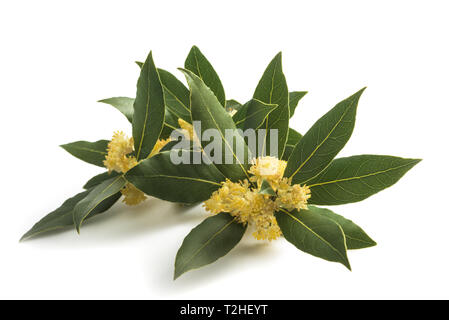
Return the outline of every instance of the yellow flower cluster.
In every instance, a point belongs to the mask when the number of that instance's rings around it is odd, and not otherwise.
[[[136,157],[128,155],[134,150],[134,143],[133,138],[129,138],[121,131],[116,131],[108,145],[107,153],[104,163],[109,172],[116,171],[120,173],[125,173],[138,164]],[[127,183],[121,192],[124,196],[123,202],[129,205],[137,205],[146,199],[145,194],[130,183]],[[170,140],[169,138],[165,140],[158,140],[149,156],[150,157],[158,153]]]
[[[259,240],[265,239],[272,240],[278,238],[282,233],[273,214],[281,208],[289,210],[295,209],[299,210],[307,208],[307,201],[310,197],[310,189],[306,186],[300,186],[299,184],[291,185],[291,180],[287,178],[283,178],[286,162],[273,157],[260,157],[254,161],[249,171],[253,175],[250,179],[235,183],[228,180],[222,183],[222,187],[213,193],[210,199],[204,202],[205,209],[215,214],[222,212],[228,212],[235,217],[238,222],[243,223],[247,223],[255,227],[254,237]],[[273,196],[259,193],[262,182],[265,178],[277,195]]]
[[[104,165],[108,168],[109,172],[115,171],[125,173],[137,164],[137,159],[133,156],[128,156],[133,150],[134,143],[133,138],[129,138],[121,131],[115,131],[112,140],[109,142],[107,151],[108,153],[104,161]]]

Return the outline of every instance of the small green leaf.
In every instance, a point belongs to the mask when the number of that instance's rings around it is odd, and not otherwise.
[[[249,167],[248,160],[248,148],[242,136],[237,133],[235,124],[231,117],[221,105],[213,93],[198,76],[188,70],[180,69],[185,75],[190,88],[191,94],[190,100],[191,107],[192,121],[201,121],[201,132],[197,132],[197,136],[203,136],[204,131],[211,129],[217,130],[220,135],[222,146],[222,159],[221,164],[216,164],[216,167],[228,178],[233,181],[239,181],[248,178],[247,168]],[[232,144],[226,138],[226,129],[235,130],[234,140]],[[226,153],[231,155],[234,163],[230,164],[226,164]],[[201,140],[203,148],[207,146],[210,142]],[[240,157],[238,151],[242,150]]]
[[[165,108],[172,114],[177,118],[180,118],[188,122],[191,122],[190,107],[190,95],[189,90],[185,87],[183,83],[177,79],[174,75],[167,71],[162,69],[158,69],[158,70],[163,88],[165,100]],[[177,125],[177,119],[176,122]]]
[[[290,113],[289,108],[289,95],[286,80],[282,70],[282,54],[278,53],[275,57],[269,64],[260,80],[253,96],[253,98],[257,99],[267,104],[277,105],[278,107],[268,115],[267,119],[261,129],[267,129],[264,146],[267,155],[270,155],[270,143],[277,143],[278,150],[277,155],[278,158],[282,158],[284,151],[288,133]],[[270,136],[270,129],[278,129],[278,141],[271,141]]]
[[[275,191],[272,188],[270,184],[267,180],[264,179],[262,182],[261,189],[260,187],[259,193],[261,194],[272,195],[272,196],[276,195]]]
[[[99,166],[104,167],[103,161],[104,161],[107,154],[107,148],[109,141],[107,140],[100,140],[95,142],[81,141],[61,145],[61,147],[71,154],[79,159],[91,164]]]
[[[132,123],[132,121],[134,110],[133,103],[134,105],[134,100],[133,98],[125,97],[115,97],[111,98],[100,100],[97,102],[105,103],[110,105],[114,107],[122,113],[128,120],[128,121]]]
[[[163,129],[165,114],[165,103],[163,90],[159,75],[154,63],[151,51],[141,70],[140,76],[138,80],[136,98],[134,102],[133,127],[133,135],[135,147],[136,157],[139,160],[146,158],[151,152]]]
[[[176,256],[174,279],[176,279],[184,273],[193,269],[199,268],[206,265],[214,262],[225,255],[238,244],[245,232],[246,228],[243,224],[237,223],[231,215],[227,213],[220,213],[206,219],[189,233],[185,238]]]
[[[290,118],[293,116],[297,106],[299,102],[307,93],[306,91],[297,91],[293,92],[290,92],[289,95],[289,104]]]
[[[276,213],[276,218],[280,228],[286,240],[290,242],[299,249],[314,256],[330,261],[341,263],[351,270],[347,254],[345,236],[340,225],[335,222],[320,215],[314,214],[309,210],[293,211],[289,212],[283,209]]]
[[[79,233],[81,225],[85,219],[89,216],[91,216],[98,206],[106,200],[117,195],[121,189],[125,186],[126,180],[121,176],[117,176],[109,179],[94,187],[86,197],[77,203],[73,210],[73,219],[77,232]]]
[[[83,187],[85,189],[89,189],[94,187],[98,185],[104,181],[109,179],[110,178],[115,177],[119,175],[119,173],[115,171],[110,172],[110,174],[107,170],[106,172],[99,174],[93,177],[89,180],[86,183]]]
[[[80,193],[67,200],[57,209],[47,215],[38,222],[26,233],[22,236],[21,241],[26,240],[32,237],[51,231],[74,226],[73,215],[73,210],[76,204],[83,199],[89,194],[90,190]],[[111,206],[117,202],[121,195],[121,193],[116,193],[115,195],[103,201],[93,210],[91,215],[88,218],[107,211]]]
[[[185,69],[189,70],[202,79],[206,86],[210,88],[220,103],[224,107],[225,105],[225,94],[223,86],[220,79],[218,75],[210,63],[206,58],[201,52],[197,46],[193,46],[190,51],[187,57],[184,65]]]
[[[282,160],[288,160],[294,148],[299,141],[302,137],[302,135],[295,130],[291,128],[289,128],[288,140],[287,141],[283,157],[282,156]]]
[[[226,100],[226,111],[230,112],[235,110],[238,111],[242,106],[242,104],[237,101],[233,99],[229,100]]]
[[[363,89],[339,103],[316,122],[302,138],[293,150],[289,159],[284,176],[291,178],[293,184],[306,183],[324,170],[348,141],[354,128],[357,106],[360,97],[364,90]]]
[[[264,103],[256,99],[252,99],[246,103],[234,114],[233,119],[237,128],[244,130],[249,129],[256,129],[260,128],[271,112],[276,109],[277,105],[272,105]]]
[[[422,160],[418,159],[406,159],[392,156],[372,155],[360,155],[336,159],[319,175],[307,183],[311,189],[311,197],[308,203],[323,205],[336,205],[357,202],[363,200],[376,193],[394,184],[409,170]]]
[[[151,196],[164,200],[175,202],[188,203],[194,203],[207,200],[214,191],[221,187],[221,182],[226,179],[213,164],[208,165],[204,163],[198,164],[174,164],[170,157],[170,151],[166,151],[157,154],[143,161],[126,173],[125,178],[140,190]],[[201,153],[192,151],[184,150],[188,156],[187,157],[191,161],[202,154]]]
[[[341,216],[335,213],[330,210],[313,206],[308,206],[308,210],[313,214],[320,215],[325,218],[331,219],[332,220],[341,226],[345,235],[347,248],[349,250],[359,249],[371,247],[376,245],[376,242],[369,237],[363,230],[352,221]]]

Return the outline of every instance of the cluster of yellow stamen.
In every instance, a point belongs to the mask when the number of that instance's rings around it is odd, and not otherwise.
[[[121,131],[116,131],[108,145],[106,158],[103,162],[109,172],[115,171],[121,173],[125,173],[138,164],[138,162],[135,156],[130,155],[134,149],[134,143],[133,138],[129,138]],[[137,205],[146,199],[145,194],[130,183],[127,183],[121,192],[124,196],[123,202],[129,205]],[[171,139],[167,139],[165,140],[158,140],[149,156],[150,157],[159,152]]]
[[[286,166],[286,162],[273,157],[261,157],[254,160],[249,172],[252,175],[249,180],[246,179],[238,183],[232,182],[229,179],[222,183],[222,187],[213,193],[210,199],[205,202],[204,206],[206,210],[216,214],[222,212],[228,212],[235,217],[238,222],[254,226],[255,230],[253,235],[256,239],[260,240],[264,239],[271,240],[278,238],[282,233],[273,214],[281,208],[288,210],[298,209],[299,210],[307,208],[307,201],[310,197],[310,189],[306,186],[300,186],[299,184],[291,185],[291,179],[282,177]],[[267,180],[276,195],[271,195],[259,193],[263,180]]]

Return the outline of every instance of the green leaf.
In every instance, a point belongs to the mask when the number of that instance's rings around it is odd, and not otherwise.
[[[319,215],[325,218],[332,220],[340,225],[343,230],[346,240],[347,249],[351,250],[371,247],[376,245],[376,242],[369,237],[362,229],[353,222],[335,213],[330,210],[313,206],[308,206],[308,210],[312,214]]]
[[[242,104],[237,101],[233,99],[229,100],[226,100],[226,111],[230,112],[234,110],[238,111],[242,106]]]
[[[289,95],[289,104],[290,118],[293,116],[297,106],[299,102],[307,93],[306,91],[297,91],[293,92],[290,92]]]
[[[291,178],[293,184],[305,183],[312,179],[325,169],[348,141],[352,133],[354,126],[358,101],[364,90],[363,89],[339,103],[314,124],[294,148],[290,157],[285,171],[284,176]]]
[[[392,156],[372,155],[360,155],[343,158],[335,159],[320,175],[309,181],[308,185],[311,189],[311,197],[308,202],[312,204],[329,205],[337,205],[361,201],[378,192],[394,184],[409,170],[422,160],[418,159],[406,159]]]
[[[171,114],[188,122],[191,122],[190,107],[190,94],[188,89],[184,85],[184,84],[168,71],[162,69],[158,69],[164,93],[165,101],[165,107]],[[176,122],[177,125],[177,119]]]
[[[284,151],[288,133],[290,113],[289,108],[289,95],[286,80],[282,70],[282,54],[278,53],[275,57],[269,64],[260,80],[253,96],[253,98],[257,99],[267,104],[276,104],[278,107],[268,115],[267,119],[261,129],[265,129],[267,130],[264,147],[268,156],[270,153],[270,129],[278,129],[278,138],[277,145],[278,149],[277,157],[282,158]]]
[[[340,225],[335,222],[320,215],[314,214],[309,210],[303,210],[299,211],[295,210],[291,212],[282,209],[276,213],[276,218],[280,228],[286,240],[290,242],[299,249],[314,256],[330,261],[338,262],[344,265],[350,270],[351,269],[347,255],[345,236]]]
[[[98,185],[104,181],[109,179],[110,178],[115,177],[119,175],[119,173],[115,171],[110,172],[110,174],[107,170],[106,172],[99,174],[93,177],[89,180],[86,183],[83,187],[85,189],[89,189],[94,187]]]
[[[136,157],[139,160],[146,158],[151,152],[163,129],[165,113],[165,103],[163,90],[159,75],[154,63],[151,51],[141,70],[140,76],[138,80],[136,98],[134,102],[133,127],[133,135],[135,147]]]
[[[189,233],[185,238],[176,256],[175,265],[174,279],[176,279],[184,273],[190,270],[198,268],[214,262],[225,255],[236,246],[243,236],[246,228],[243,224],[237,223],[231,215],[227,213],[220,213],[206,219]]]
[[[81,225],[88,216],[92,215],[98,206],[111,197],[115,197],[126,184],[126,181],[121,174],[121,176],[111,178],[94,187],[86,197],[77,203],[73,210],[73,219],[77,232],[79,233]]]
[[[38,222],[26,233],[22,236],[21,241],[26,240],[30,238],[47,232],[74,226],[73,215],[73,210],[76,204],[83,199],[89,194],[90,190],[80,193],[67,200],[57,209],[47,215]],[[94,209],[89,217],[92,217],[98,214],[105,212],[117,202],[121,195],[121,193],[116,193],[115,195],[103,201]]]
[[[288,138],[282,159],[287,161],[289,158],[294,148],[299,141],[302,137],[302,135],[295,130],[291,128],[289,128],[289,131]]]
[[[252,129],[256,129],[260,128],[270,113],[271,112],[276,109],[277,105],[272,105],[264,103],[256,99],[252,99],[244,105],[234,114],[233,119],[237,128],[244,130],[251,128]]]
[[[204,163],[198,164],[193,164],[191,160],[202,154],[199,152],[184,150],[185,154],[187,154],[191,164],[174,164],[170,157],[170,151],[162,152],[155,155],[143,161],[126,173],[125,178],[140,190],[151,196],[164,200],[175,202],[188,203],[194,203],[207,200],[215,190],[221,187],[220,183],[226,179],[213,164],[208,165]]]
[[[275,191],[272,188],[270,184],[267,180],[264,179],[262,182],[261,189],[260,187],[259,193],[262,194],[272,195],[272,196],[276,195]]]
[[[109,141],[107,140],[100,140],[95,142],[81,141],[61,145],[61,147],[71,154],[79,159],[91,164],[99,166],[104,167],[103,161],[104,161],[107,154],[107,148]]]
[[[122,113],[128,120],[128,121],[132,123],[133,116],[134,110],[133,103],[134,105],[134,100],[133,98],[125,97],[115,97],[111,98],[100,100],[97,102],[105,103],[110,105],[114,107]]]
[[[201,52],[197,46],[193,46],[190,51],[187,57],[184,65],[185,69],[189,70],[202,79],[206,86],[210,88],[220,103],[224,107],[225,105],[225,94],[223,86],[220,79],[218,75],[210,63],[206,58]]]
[[[201,132],[196,132],[198,136],[202,136],[205,130],[214,129],[219,132],[222,145],[222,159],[221,164],[216,164],[216,167],[228,178],[233,181],[239,181],[248,178],[247,168],[249,167],[248,160],[248,148],[242,136],[237,133],[235,124],[231,117],[221,105],[211,90],[205,84],[202,80],[189,70],[180,69],[185,75],[190,88],[191,94],[190,100],[191,107],[192,121],[201,121]],[[234,130],[235,134],[233,143],[226,140],[226,129]],[[232,156],[234,164],[226,164],[226,152]],[[200,139],[203,147],[206,147],[210,142]],[[242,150],[242,154],[238,157],[238,150]]]

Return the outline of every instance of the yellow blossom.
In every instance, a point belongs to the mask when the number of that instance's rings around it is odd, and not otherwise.
[[[193,128],[192,124],[191,124],[180,118],[178,118],[178,123],[181,129],[184,130],[184,134],[186,138],[193,141],[195,137],[194,129]]]
[[[136,158],[132,156],[127,155],[133,151],[133,138],[129,138],[121,131],[115,131],[112,140],[109,142],[107,151],[108,153],[104,161],[104,165],[108,168],[109,172],[114,171],[125,173],[137,164]]]
[[[310,191],[309,187],[296,184],[291,186],[291,179],[282,177],[286,166],[286,162],[273,157],[261,157],[254,160],[249,172],[252,176],[249,181],[245,180],[238,183],[227,180],[223,182],[221,188],[214,192],[208,200],[204,204],[205,209],[215,214],[222,212],[228,212],[235,217],[238,222],[251,225],[255,228],[254,237],[259,240],[265,239],[269,240],[273,240],[283,235],[273,214],[281,208],[288,210],[298,210],[307,209],[307,202],[310,197]],[[259,193],[260,187],[263,179],[267,180],[275,192],[273,196]],[[251,182],[256,183],[258,185],[251,184]]]
[[[171,139],[169,138],[165,139],[158,139],[153,149],[148,157],[149,158],[160,152],[159,151],[165,146],[165,145],[171,141]]]
[[[277,159],[277,158],[269,156],[260,157],[252,161],[253,164],[248,172],[254,175],[251,179],[252,182],[257,182],[259,186],[264,178],[271,184],[276,185],[283,176],[287,163],[286,161]]]
[[[121,191],[122,195],[124,195],[124,197],[123,202],[127,204],[128,205],[136,205],[144,201],[146,198],[145,194],[133,185],[129,183],[127,183],[123,189]]]

